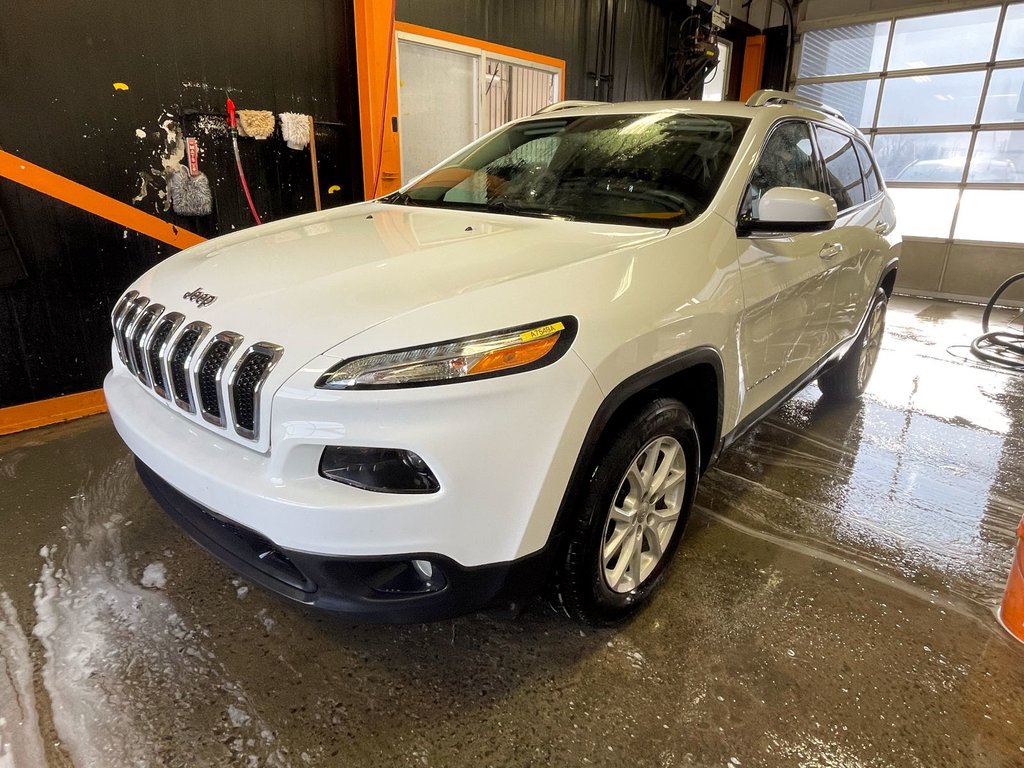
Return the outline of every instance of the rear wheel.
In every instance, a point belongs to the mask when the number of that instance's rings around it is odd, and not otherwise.
[[[693,419],[686,407],[677,400],[659,397],[618,428],[592,465],[589,483],[558,574],[557,587],[560,602],[573,618],[595,625],[612,625],[632,615],[648,598],[662,578],[681,537],[693,503],[699,468],[699,441]]]
[[[865,325],[854,344],[838,363],[818,378],[818,385],[822,392],[831,399],[838,402],[844,402],[856,399],[864,392],[877,361],[884,335],[887,304],[887,295],[879,288],[870,308]]]

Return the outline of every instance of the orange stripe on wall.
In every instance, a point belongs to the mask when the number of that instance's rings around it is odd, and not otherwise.
[[[143,234],[175,247],[183,249],[205,241],[202,237],[98,192],[4,151],[0,150],[0,176],[101,217],[116,224]]]
[[[105,412],[107,406],[101,389],[0,409],[0,436]]]

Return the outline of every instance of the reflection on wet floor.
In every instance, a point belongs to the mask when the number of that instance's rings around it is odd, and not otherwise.
[[[979,331],[977,308],[902,299],[891,308],[882,356],[863,401],[839,408],[822,401],[815,385],[806,389],[737,444],[703,480],[699,505],[725,518],[839,554],[922,587],[965,599],[987,612],[1000,596],[1011,559],[1015,528],[1024,510],[1024,483],[1020,471],[1024,461],[1024,376],[983,365],[963,352]]]
[[[1024,378],[972,363],[963,348],[978,331],[978,308],[897,299],[879,366],[864,402],[840,408],[827,406],[813,385],[741,440],[702,481],[697,510],[662,592],[634,622],[614,630],[580,629],[540,600],[516,620],[491,615],[406,627],[353,627],[291,607],[237,579],[183,536],[147,496],[106,416],[0,439],[0,760],[0,768],[52,766],[218,765],[427,766],[545,765],[877,767],[881,766],[1024,766],[1024,648],[998,628],[992,615],[1010,563],[1022,501]]]

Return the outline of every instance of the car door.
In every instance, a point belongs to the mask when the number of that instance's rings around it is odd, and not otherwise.
[[[749,414],[787,387],[827,351],[830,310],[834,285],[830,278],[834,266],[827,256],[836,243],[832,232],[806,232],[752,233],[738,236],[738,257],[744,300],[739,331],[739,353],[744,381],[742,417]],[[824,191],[819,158],[809,122],[790,118],[775,125],[764,143],[740,207],[739,218],[756,217],[759,198],[772,187],[797,187]]]
[[[877,170],[867,147],[860,139],[822,126],[815,127],[826,170],[826,179],[836,190],[833,196],[844,201],[836,227],[842,231],[842,249],[833,259],[836,270],[835,289],[829,331],[830,342],[836,344],[856,334],[877,286],[883,257],[890,250],[886,236],[895,226],[894,210],[882,191]],[[860,185],[854,179],[855,168],[860,177]]]

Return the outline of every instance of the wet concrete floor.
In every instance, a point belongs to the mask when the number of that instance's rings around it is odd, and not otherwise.
[[[1024,646],[1009,638],[993,616],[1013,554],[1015,525],[1024,511],[1024,378],[970,362],[964,347],[978,331],[978,309],[902,298],[893,303],[880,364],[862,404],[826,408],[813,385],[737,444],[703,480],[694,517],[668,580],[651,606],[631,623],[615,630],[581,629],[539,600],[516,620],[484,614],[426,626],[351,626],[292,607],[240,580],[192,544],[149,499],[106,416],[0,439],[0,766],[531,766],[782,766],[854,768],[893,766],[1024,766]]]

